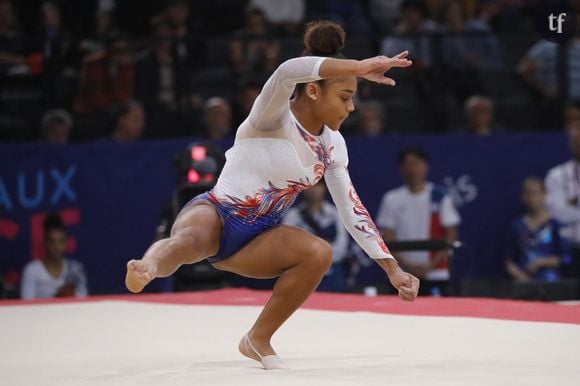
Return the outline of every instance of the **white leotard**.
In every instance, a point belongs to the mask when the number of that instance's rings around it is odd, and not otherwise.
[[[313,136],[302,126],[291,112],[289,100],[297,83],[301,83],[319,80],[319,68],[325,58],[315,57],[300,57],[282,63],[265,84],[261,93],[256,100],[248,117],[240,126],[236,134],[234,146],[226,152],[226,164],[212,192],[215,199],[222,205],[230,207],[248,223],[267,217],[276,220],[282,217],[291,206],[299,192],[315,184],[324,176],[330,193],[339,211],[343,223],[351,235],[372,259],[393,258],[381,237],[376,227],[353,187],[347,170],[348,158],[346,145],[342,134],[325,126],[320,136]]]

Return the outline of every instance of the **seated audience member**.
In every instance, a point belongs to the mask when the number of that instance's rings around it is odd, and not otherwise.
[[[344,266],[349,244],[349,236],[341,221],[337,208],[325,198],[327,191],[325,183],[321,181],[303,192],[303,201],[297,206],[292,208],[283,219],[283,224],[299,227],[325,240],[332,246],[333,252],[333,263],[320,284],[317,290],[338,292],[346,290],[346,279],[347,273]]]
[[[537,129],[557,129],[562,126],[561,117],[562,100],[569,99],[580,99],[580,49],[580,30],[575,37],[562,45],[544,40],[539,41],[533,45],[519,62],[517,70],[525,82],[529,85],[535,99],[535,103],[531,112],[536,114]],[[563,74],[562,68],[565,68],[567,73]]]
[[[135,101],[131,101],[121,105],[116,115],[117,117],[114,129],[112,136],[113,140],[119,143],[128,143],[140,140],[142,137],[145,126],[145,113],[140,103]]]
[[[460,104],[464,103],[468,96],[482,91],[485,85],[481,75],[487,72],[492,72],[501,68],[499,44],[489,27],[481,23],[468,20],[462,3],[457,0],[450,0],[444,7],[444,13],[443,38],[441,51],[445,83],[452,91]]]
[[[15,67],[26,68],[26,58],[24,54],[24,42],[21,34],[17,27],[17,21],[14,12],[12,0],[0,0],[0,75],[4,75],[11,72]]]
[[[404,0],[369,0],[368,5],[368,14],[373,28],[379,36],[384,36],[391,34],[401,15],[401,4]]]
[[[468,122],[467,127],[463,130],[464,132],[478,136],[486,136],[504,131],[503,128],[495,122],[495,111],[493,101],[487,97],[477,95],[473,95],[466,100],[465,105],[465,111]]]
[[[133,96],[134,68],[134,62],[128,38],[120,34],[114,34],[107,39],[107,47],[105,51],[86,56],[82,66],[79,90],[75,104],[75,112],[80,113],[93,113],[105,110],[116,104],[130,101]]]
[[[550,215],[545,206],[545,189],[542,179],[531,177],[523,181],[522,196],[522,201],[525,207],[525,214],[513,222],[509,234],[506,249],[506,269],[513,279],[523,282],[532,280],[549,281],[555,281],[559,279],[559,268],[563,252],[563,245],[560,236],[560,228],[558,224]]]
[[[207,100],[204,106],[203,125],[204,123],[204,133],[207,138],[214,141],[218,141],[229,137],[233,134],[232,123],[232,114],[231,107],[228,101],[219,97],[212,97]]]
[[[176,60],[187,63],[189,69],[195,69],[203,66],[205,61],[206,53],[206,40],[202,34],[208,31],[199,30],[201,26],[198,22],[192,21],[192,17],[199,17],[200,3],[192,3],[187,0],[168,0],[162,13],[153,19],[161,19],[169,25],[173,43]],[[190,9],[190,3],[195,5],[194,12]],[[193,34],[192,28],[198,32]]]
[[[107,37],[117,32],[114,23],[114,16],[112,10],[98,10],[94,16],[94,25],[90,34],[88,37],[81,41],[79,46],[81,50],[85,55],[92,54],[104,51],[106,48],[106,43]]]
[[[427,181],[428,169],[428,157],[421,149],[406,149],[399,154],[398,159],[401,175],[406,185],[387,192],[382,199],[376,222],[381,231],[386,242],[397,240],[414,240],[445,239],[452,242],[457,240],[457,226],[460,222],[460,217],[450,197],[445,188]],[[396,254],[399,262],[404,269],[421,279],[422,293],[447,293],[450,274],[448,266],[448,250],[443,250],[430,253],[425,251],[409,251]]]
[[[25,266],[22,277],[21,294],[21,299],[31,299],[61,297],[85,297],[88,293],[86,276],[82,264],[78,261],[64,257],[67,237],[63,222],[60,216],[56,214],[48,214],[44,220],[44,239],[45,255],[43,259],[31,261]]]
[[[234,75],[240,75],[255,74],[255,75],[271,73],[275,69],[279,62],[280,44],[277,40],[273,39],[264,13],[258,9],[249,9],[246,14],[245,23],[244,27],[236,33],[230,44],[230,61]]]
[[[65,91],[66,97],[64,99],[65,83],[71,73],[76,71],[79,62],[78,47],[75,35],[65,29],[66,24],[62,12],[64,5],[56,1],[44,1],[39,9],[39,19],[35,26],[36,32],[26,36],[28,43],[27,51],[31,53],[28,62],[30,73],[36,75],[42,75],[43,100],[48,105],[55,105],[68,104],[70,98],[74,98],[75,89]]]
[[[164,19],[160,19],[153,25],[154,33],[151,48],[140,53],[136,61],[135,74],[135,97],[142,102],[148,113],[155,112],[183,112],[191,110],[191,94],[189,69],[187,60],[177,55],[175,43],[170,25]]]
[[[580,120],[574,120],[571,112],[567,118],[567,127],[565,128],[567,135],[572,159],[554,167],[548,171],[545,181],[546,193],[547,191],[546,200],[547,207],[552,217],[562,225],[562,235],[570,244],[572,261],[568,264],[562,266],[562,275],[566,277],[580,279]]]
[[[575,100],[571,100],[566,103],[564,108],[563,115],[563,119],[564,127],[567,131],[574,123],[580,122],[580,98]]]
[[[233,111],[234,127],[238,127],[248,116],[255,100],[260,93],[261,87],[259,83],[251,80],[246,80],[241,82],[237,89],[236,96],[233,107]]]
[[[273,0],[250,0],[250,7],[260,9],[265,15],[269,23],[285,34],[290,35],[294,35],[299,33],[302,27],[304,21],[306,8],[305,0],[287,0],[283,1]]]
[[[413,61],[413,66],[422,68],[430,67],[432,63],[431,54],[431,49],[427,34],[437,31],[438,27],[432,20],[427,19],[427,10],[425,5],[422,1],[416,0],[406,0],[401,3],[401,17],[392,34],[386,37],[381,44],[381,54],[391,57],[403,51],[407,50],[412,53]]]
[[[73,125],[73,120],[70,114],[65,110],[60,108],[47,111],[43,116],[41,123],[42,139],[47,143],[57,143],[59,144],[68,143],[71,129]]]
[[[360,104],[357,111],[358,119],[357,129],[358,133],[365,136],[372,137],[383,135],[385,132],[385,110],[381,104],[377,101],[367,101]]]

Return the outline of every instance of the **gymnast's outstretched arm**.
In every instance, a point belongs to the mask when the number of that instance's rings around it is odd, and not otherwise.
[[[393,286],[399,291],[399,295],[403,300],[412,301],[417,295],[420,281],[414,276],[401,270],[398,264],[385,244],[380,234],[368,212],[362,203],[352,184],[348,171],[348,156],[344,138],[340,135],[340,142],[337,146],[335,162],[325,173],[325,180],[332,198],[338,209],[342,222],[360,247],[385,270]]]
[[[352,76],[358,76],[380,84],[395,85],[394,80],[384,76],[384,73],[394,67],[407,67],[411,65],[411,61],[406,58],[409,52],[405,51],[394,57],[379,56],[362,60],[339,59],[322,57],[308,56],[290,59],[280,65],[267,81],[253,106],[249,115],[249,122],[252,127],[259,130],[273,130],[279,128],[275,123],[284,110],[288,108],[288,101],[294,91],[296,84],[311,82],[328,78],[340,78]]]

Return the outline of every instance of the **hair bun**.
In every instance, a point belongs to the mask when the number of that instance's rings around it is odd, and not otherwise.
[[[323,21],[315,21],[307,24],[304,37],[305,55],[324,56],[336,56],[344,46],[345,40],[345,32],[341,26],[335,22],[322,20]]]

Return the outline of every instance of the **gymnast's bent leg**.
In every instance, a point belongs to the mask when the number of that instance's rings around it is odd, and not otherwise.
[[[184,208],[179,214],[172,228],[170,237],[156,242],[150,246],[141,260],[132,260],[127,263],[126,287],[133,293],[141,292],[150,281],[157,277],[167,277],[174,273],[181,265],[196,263],[216,254],[219,248],[219,242],[223,225],[220,217],[213,206],[205,201],[198,201]]]
[[[272,295],[254,324],[240,343],[239,348],[243,355],[259,361],[267,368],[262,359],[267,356],[276,355],[270,341],[273,335],[278,329],[303,303],[317,287],[332,263],[332,248],[326,241],[298,228],[286,226],[280,226],[271,229],[258,236],[230,258],[213,264],[216,268],[253,278],[268,278],[279,277],[274,287]]]

